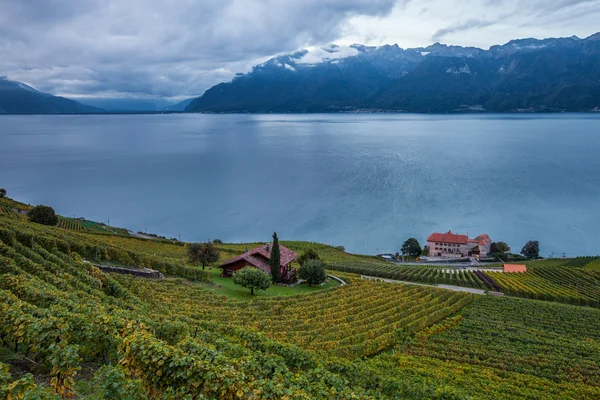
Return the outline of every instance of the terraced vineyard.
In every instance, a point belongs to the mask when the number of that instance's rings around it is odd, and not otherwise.
[[[418,333],[408,346],[401,347],[403,353],[437,358],[444,361],[481,365],[504,371],[512,371],[536,376],[557,382],[580,383],[600,387],[600,310],[545,302],[529,301],[520,299],[498,298],[489,296],[481,299],[461,312],[460,322],[446,329],[435,327]],[[564,334],[568,334],[569,339],[565,341]]]
[[[267,297],[246,301],[233,300],[210,289],[208,273],[184,264],[186,248],[179,244],[43,226],[0,214],[0,399],[56,399],[73,397],[84,400],[111,399],[399,399],[600,399],[599,355],[600,309],[521,299],[478,296],[423,287],[365,281],[347,272],[338,272],[350,285],[292,297]],[[592,300],[597,298],[593,288],[596,271],[570,267],[553,274],[553,268],[535,268],[515,280],[533,277]],[[165,270],[170,279],[152,280],[106,274],[82,259],[96,259]],[[314,246],[331,262],[384,267],[388,265],[368,257],[355,257],[325,245]],[[404,268],[399,272],[424,280],[452,279],[443,268],[428,268],[423,272]],[[455,281],[480,285],[470,274],[458,274]],[[222,245],[231,249],[222,256],[238,253],[245,245]],[[290,242],[298,248],[314,244]]]
[[[347,272],[389,279],[413,282],[417,282],[435,284],[445,284],[482,289],[487,289],[485,284],[474,271],[454,269],[447,267],[413,266],[415,267],[397,265],[389,262],[384,264],[363,262],[360,263],[328,264],[328,268],[337,271]]]
[[[12,210],[8,205],[1,203],[0,204],[0,215],[7,217],[16,219],[17,217],[18,219],[18,215],[14,212]]]
[[[525,273],[508,273],[489,271],[474,271],[454,269],[443,267],[415,266],[416,267],[401,266],[390,263],[386,265],[363,263],[350,263],[327,265],[332,270],[349,272],[403,281],[424,283],[436,285],[443,284],[501,292],[514,296],[573,304],[600,307],[600,270],[596,270],[596,263],[600,262],[600,258],[588,257],[582,257],[568,260],[537,260],[528,262],[529,270]]]
[[[59,217],[58,227],[65,229],[76,231],[84,231],[85,229],[81,222],[68,218]]]
[[[508,274],[493,272],[485,272],[500,288],[505,293],[517,296],[542,300],[556,301],[566,303],[600,307],[600,271],[578,269],[565,267],[533,267],[530,272],[518,274]]]
[[[338,290],[290,299],[282,304],[279,300],[271,301],[257,301],[239,308],[235,308],[233,313],[226,321],[232,325],[250,326],[266,333],[269,337],[314,350],[324,350],[331,354],[348,358],[372,355],[392,346],[412,334],[454,313],[474,300],[477,296],[422,287],[412,287],[362,281],[358,290],[356,285],[349,285]]]
[[[579,257],[567,259],[554,258],[550,259],[537,260],[527,261],[526,264],[531,267],[569,267],[578,268],[593,269],[600,270],[600,256],[587,256],[585,257]]]

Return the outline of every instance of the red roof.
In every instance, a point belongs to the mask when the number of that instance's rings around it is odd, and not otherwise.
[[[455,234],[450,231],[447,233],[434,233],[429,236],[427,240],[429,242],[454,243],[457,244],[467,244],[468,238],[466,235]]]
[[[526,272],[528,270],[527,269],[526,265],[512,264],[504,264],[503,267],[503,272],[508,273]]]
[[[250,264],[270,274],[270,267],[269,263],[272,244],[266,244],[251,250],[239,256],[229,259],[220,266],[221,268],[241,260],[244,260]],[[280,244],[279,246],[280,250],[280,266],[283,267],[289,264],[297,258],[297,254],[291,250]]]

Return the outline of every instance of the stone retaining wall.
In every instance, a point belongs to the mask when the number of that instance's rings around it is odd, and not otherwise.
[[[92,264],[104,272],[113,273],[133,275],[133,276],[152,279],[160,279],[164,278],[163,274],[158,271],[146,268],[142,269],[132,269],[113,267],[96,264]]]

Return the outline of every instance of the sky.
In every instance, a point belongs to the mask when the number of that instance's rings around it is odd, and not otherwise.
[[[578,36],[583,38],[600,31],[600,0],[199,0],[0,0],[0,76],[27,83],[39,90],[73,98],[100,97],[165,98],[175,100],[198,96],[215,84],[226,81],[275,55],[333,43],[379,45],[396,43],[403,48],[425,46],[435,42],[485,48],[517,38]]]

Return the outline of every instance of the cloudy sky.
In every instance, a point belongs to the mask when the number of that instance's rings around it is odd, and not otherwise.
[[[600,30],[600,0],[103,0],[0,0],[0,76],[25,82],[43,91],[73,97],[152,97],[183,98],[200,95],[215,83],[230,80],[236,72],[247,72],[252,66],[274,55],[302,48],[330,43],[348,44],[357,43],[376,45],[397,43],[401,48],[424,46],[436,41],[449,44],[470,45],[486,48],[516,38],[531,37],[588,36]]]

